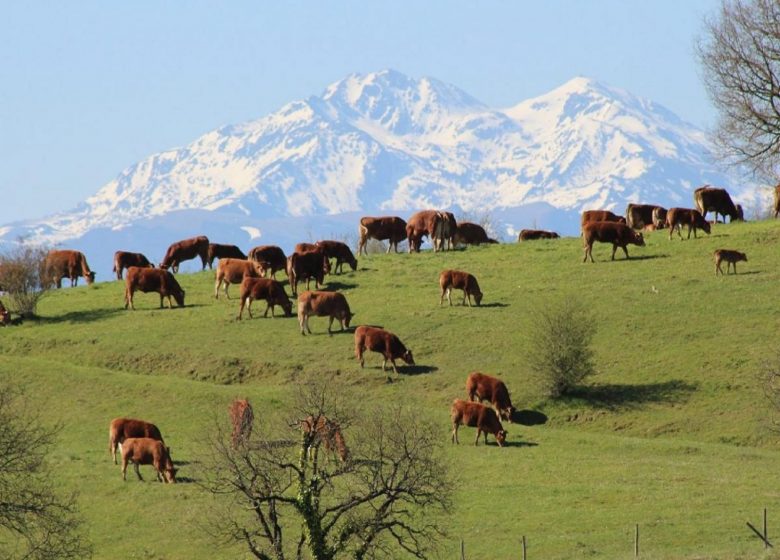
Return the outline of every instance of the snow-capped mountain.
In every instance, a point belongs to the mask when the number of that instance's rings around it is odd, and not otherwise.
[[[553,209],[569,214],[588,208],[608,208],[622,213],[628,201],[691,206],[691,191],[705,182],[727,187],[739,200],[751,196],[750,191],[734,189],[713,164],[704,133],[657,104],[585,78],[575,78],[551,92],[505,109],[492,109],[455,87],[431,78],[414,79],[392,70],[350,76],[327,87],[321,95],[289,103],[276,112],[256,120],[211,131],[186,146],[153,155],[127,169],[74,210],[42,219],[0,227],[0,239],[11,240],[22,234],[40,242],[78,247],[81,240],[100,238],[100,247],[162,253],[169,242],[184,237],[213,230],[217,241],[235,242],[242,246],[277,242],[266,223],[306,223],[316,230],[315,216],[329,215],[330,228],[339,228],[339,215],[397,213],[404,216],[424,207],[451,207],[474,214],[489,211],[508,217],[515,208],[535,209],[549,221],[539,226],[556,227]],[[134,249],[117,243],[132,240],[140,227],[153,247]],[[166,229],[165,237],[151,233],[159,226]],[[336,232],[308,230],[315,236]],[[576,232],[577,223],[562,230]]]

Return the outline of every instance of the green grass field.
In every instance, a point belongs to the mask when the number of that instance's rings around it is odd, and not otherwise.
[[[419,364],[399,376],[381,372],[381,356],[369,353],[363,371],[355,360],[352,333],[326,334],[327,319],[312,318],[313,336],[301,337],[295,318],[236,320],[238,300],[213,300],[213,272],[178,276],[187,293],[185,309],[159,310],[157,295],[136,294],[136,312],[123,310],[123,282],[60,290],[42,300],[39,320],[0,330],[0,374],[21,383],[45,419],[65,425],[50,461],[63,487],[80,491],[79,502],[98,558],[208,559],[249,557],[242,548],[220,548],[201,531],[212,498],[195,484],[123,483],[107,452],[107,425],[114,416],[142,417],[159,425],[186,482],[197,478],[198,458],[216,421],[226,420],[228,403],[236,396],[248,396],[257,412],[284,414],[298,382],[312,375],[328,376],[361,395],[363,403],[402,401],[441,427],[441,440],[459,483],[441,558],[457,558],[463,538],[468,559],[520,558],[520,537],[529,539],[529,559],[632,558],[634,526],[640,524],[642,558],[771,558],[744,523],[760,524],[761,508],[769,508],[769,535],[780,533],[780,447],[772,426],[775,416],[757,378],[762,362],[776,356],[780,318],[780,222],[715,225],[712,235],[680,242],[661,231],[647,235],[647,247],[628,247],[632,260],[609,262],[610,246],[594,247],[595,264],[583,264],[579,238],[475,248],[443,254],[377,255],[360,258],[358,271],[330,277],[326,288],[343,290],[355,315],[352,325],[379,324],[401,336]],[[536,311],[567,295],[583,300],[594,316],[597,374],[574,396],[553,403],[542,398],[526,361]],[[465,397],[465,377],[476,369],[505,379],[516,407],[545,413],[546,425],[507,425],[509,447],[472,446],[473,430],[463,429],[460,447],[449,444],[449,405],[454,397]],[[447,267],[474,272],[485,295],[481,308],[456,306],[439,306],[438,272]],[[718,248],[740,249],[749,255],[736,276],[715,277],[711,253]]]

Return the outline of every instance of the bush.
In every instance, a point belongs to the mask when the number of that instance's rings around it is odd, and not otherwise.
[[[35,246],[20,242],[15,249],[0,255],[0,288],[8,294],[7,299],[9,310],[27,318],[35,316],[40,299],[46,294],[50,285],[46,277],[45,264],[47,250],[41,247]]]
[[[529,359],[530,366],[539,379],[545,395],[554,398],[567,394],[585,379],[595,373],[591,343],[596,330],[593,318],[582,304],[570,296],[549,307],[537,312],[533,326]]]

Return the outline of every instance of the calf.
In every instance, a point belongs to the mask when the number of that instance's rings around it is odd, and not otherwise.
[[[561,236],[555,232],[544,230],[528,229],[524,229],[520,231],[518,237],[518,241],[523,241],[545,239],[557,239]]]
[[[44,264],[45,277],[49,283],[55,284],[57,288],[61,288],[61,284],[62,278],[69,278],[71,287],[77,286],[79,277],[84,277],[88,285],[93,283],[95,278],[95,272],[91,271],[87,263],[86,258],[82,252],[71,250],[50,250],[47,255]]]
[[[491,244],[498,244],[497,240],[489,238],[484,228],[477,224],[469,222],[459,222],[457,225],[457,229],[454,238],[456,244],[470,245]]]
[[[440,273],[439,281],[441,290],[440,305],[443,304],[445,293],[451,307],[452,303],[451,298],[451,291],[453,288],[463,290],[463,306],[468,300],[468,305],[471,306],[471,299],[472,295],[477,306],[480,305],[483,296],[476,279],[472,274],[466,272],[455,270],[445,270]]]
[[[120,417],[112,420],[109,429],[109,452],[113,458],[114,464],[117,464],[116,455],[117,447],[121,444],[128,438],[150,438],[163,442],[160,430],[153,424],[142,420]]]
[[[287,258],[284,252],[280,247],[272,245],[266,245],[264,246],[257,246],[250,250],[249,259],[256,261],[262,264],[264,270],[270,271],[270,276],[275,279],[276,272],[280,270],[285,270]]]
[[[736,274],[736,263],[742,261],[747,262],[748,260],[746,254],[735,250],[719,249],[714,252],[715,272],[717,277],[718,273],[723,274],[721,264],[722,260],[727,262],[727,275],[729,272],[732,264],[734,269],[734,274]]]
[[[351,250],[345,243],[339,241],[327,240],[317,241],[315,245],[323,251],[328,259],[336,258],[335,272],[340,275],[344,262],[348,263],[353,272],[357,269],[358,262]]]
[[[126,482],[126,473],[128,462],[132,462],[139,480],[143,480],[139,470],[139,465],[153,465],[159,482],[163,482],[163,475],[166,483],[176,483],[175,475],[177,471],[174,467],[169,451],[161,441],[150,438],[127,438],[122,445],[122,477]]]
[[[406,239],[406,222],[399,217],[393,216],[386,217],[362,217],[360,220],[358,254],[364,252],[367,256],[367,251],[366,247],[368,239],[388,240],[387,254],[393,247],[396,253],[398,252],[398,243]]]
[[[644,246],[645,244],[643,236],[624,224],[612,222],[589,222],[584,225],[582,232],[585,248],[584,263],[590,257],[591,262],[594,262],[592,255],[592,250],[594,242],[612,243],[613,245],[611,260],[614,260],[616,251],[618,247],[622,247],[627,260],[629,257],[627,250],[627,244],[634,244],[640,246]]]
[[[177,274],[181,262],[199,257],[202,262],[202,270],[205,270],[208,256],[209,239],[205,236],[198,236],[173,243],[170,245],[159,267],[165,269],[171,268]]]
[[[499,446],[503,447],[507,433],[503,428],[494,410],[479,403],[465,401],[460,399],[455,399],[451,406],[451,420],[453,429],[451,438],[453,443],[459,443],[458,436],[458,430],[460,425],[477,428],[477,432],[474,444],[478,446],[479,436],[484,433],[484,440],[487,445],[487,433],[493,434]]]
[[[237,318],[241,320],[245,304],[247,308],[250,318],[252,318],[251,307],[252,301],[261,299],[266,300],[267,306],[263,316],[266,317],[270,307],[272,317],[275,317],[274,307],[279,304],[287,317],[291,316],[292,308],[292,304],[281,283],[270,278],[261,278],[245,277],[240,286],[240,305],[239,314]]]
[[[705,233],[710,234],[711,229],[710,225],[699,211],[694,209],[678,208],[672,208],[667,211],[666,224],[669,229],[669,241],[672,237],[675,228],[681,240],[682,240],[681,230],[683,225],[687,225],[688,229],[688,234],[687,238],[690,239],[691,231],[693,231],[695,239],[697,237],[696,233],[697,229],[703,229]]]
[[[342,433],[339,424],[331,420],[324,416],[320,415],[316,417],[310,416],[300,422],[301,431],[307,435],[311,436],[308,450],[310,457],[320,442],[327,452],[335,451],[343,463],[349,460],[349,451],[347,447]]]
[[[235,399],[229,407],[229,413],[232,427],[231,442],[234,448],[236,448],[246,443],[251,435],[254,418],[253,410],[251,405],[247,399]]]
[[[330,264],[326,255],[318,249],[315,251],[300,253],[296,252],[292,254],[288,260],[288,269],[287,271],[293,297],[297,295],[297,284],[304,279],[306,280],[306,287],[308,291],[311,278],[315,279],[315,284],[318,289],[324,282],[324,276],[330,272]]]
[[[228,289],[230,284],[238,284],[242,282],[244,278],[253,277],[260,277],[264,275],[264,270],[261,264],[254,261],[231,258],[221,258],[218,263],[215,279],[215,284],[214,297],[218,300],[220,287],[224,282],[224,288],[225,296],[229,299]]]
[[[231,258],[245,260],[247,259],[247,255],[242,252],[240,248],[235,245],[229,244],[223,244],[209,243],[207,254],[207,264],[211,270],[215,259]]]
[[[476,397],[481,402],[486,400],[490,402],[498,413],[502,420],[510,421],[515,411],[511,401],[507,387],[503,381],[495,377],[477,372],[473,372],[468,375],[466,383],[466,390],[469,397],[469,401],[474,401]]]
[[[123,270],[132,266],[144,268],[153,268],[153,266],[144,254],[139,253],[120,251],[116,251],[114,257],[113,272],[116,274],[117,280],[122,280],[123,276]]]
[[[328,334],[332,335],[331,327],[335,318],[340,322],[342,331],[349,327],[350,321],[353,315],[350,310],[348,303],[344,295],[338,292],[322,291],[306,291],[301,293],[298,299],[298,316],[301,333],[304,336],[306,331],[311,334],[308,322],[310,316],[329,316],[328,330]]]
[[[386,365],[388,360],[390,361],[394,372],[398,374],[395,360],[401,358],[407,365],[415,365],[411,351],[407,349],[397,336],[390,332],[380,328],[368,326],[358,326],[355,330],[355,354],[360,363],[362,369],[364,366],[364,359],[363,355],[365,350],[381,353],[384,358],[382,366],[382,371],[386,371]]]
[[[163,301],[166,296],[168,299],[169,307],[172,308],[171,296],[175,299],[179,307],[184,307],[184,299],[185,293],[178,283],[172,273],[166,270],[154,268],[150,269],[131,267],[127,269],[125,298],[125,310],[129,306],[135,311],[133,298],[136,290],[146,293],[151,292],[157,292],[160,296],[160,308],[163,308]]]

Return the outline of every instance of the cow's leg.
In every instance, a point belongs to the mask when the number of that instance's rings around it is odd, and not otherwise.
[[[382,367],[382,371],[385,372],[386,370],[387,359],[386,356],[383,359]]]
[[[445,296],[446,288],[442,287],[441,289],[440,306],[444,303],[443,302]]]
[[[304,313],[299,313],[299,322],[300,330],[302,335],[305,335],[305,319],[306,317]]]
[[[466,305],[467,302],[470,308],[471,306],[471,300],[469,292],[464,288],[463,292],[463,296],[462,305]]]
[[[355,346],[355,355],[358,360],[359,360],[360,366],[362,369],[364,366],[364,355],[363,357],[364,348],[362,342],[363,341],[358,341]]]
[[[215,279],[215,284],[214,295],[215,299],[219,299],[219,288],[221,287],[222,281],[221,279],[217,279],[216,281]]]
[[[617,248],[617,244],[615,243],[613,243],[613,248],[611,258],[612,262],[613,260],[614,262],[616,250]]]
[[[457,444],[459,443],[458,438],[458,432],[459,424],[455,422],[453,424],[452,436],[451,437],[451,442]]]
[[[719,269],[722,275],[722,271],[720,267],[720,262],[716,260],[715,263],[715,273],[717,278],[719,271]]]
[[[134,469],[137,476],[139,480],[143,481],[139,468],[139,463],[137,462],[133,462]]]
[[[451,294],[452,288],[453,287],[449,286],[446,289],[446,293],[449,304],[449,306],[452,306]]]
[[[127,457],[123,456],[122,459],[122,476],[124,481],[126,481],[126,477],[127,465],[128,461]]]
[[[480,436],[482,432],[480,428],[478,426],[477,431],[477,432],[475,440],[475,446],[477,446],[479,441]]]
[[[622,248],[624,252],[626,259],[628,259],[630,258],[627,250],[627,246],[625,244]]]
[[[224,290],[226,298],[229,300],[230,298],[228,291],[229,287],[230,284],[226,281]]]
[[[391,358],[391,363],[395,374],[398,375],[399,373],[397,369],[396,363],[394,358]]]
[[[160,309],[163,309],[164,307],[164,297],[161,293],[160,295]]]
[[[329,336],[332,336],[332,331],[331,329],[334,318],[332,315],[329,317],[328,328],[328,332]]]

